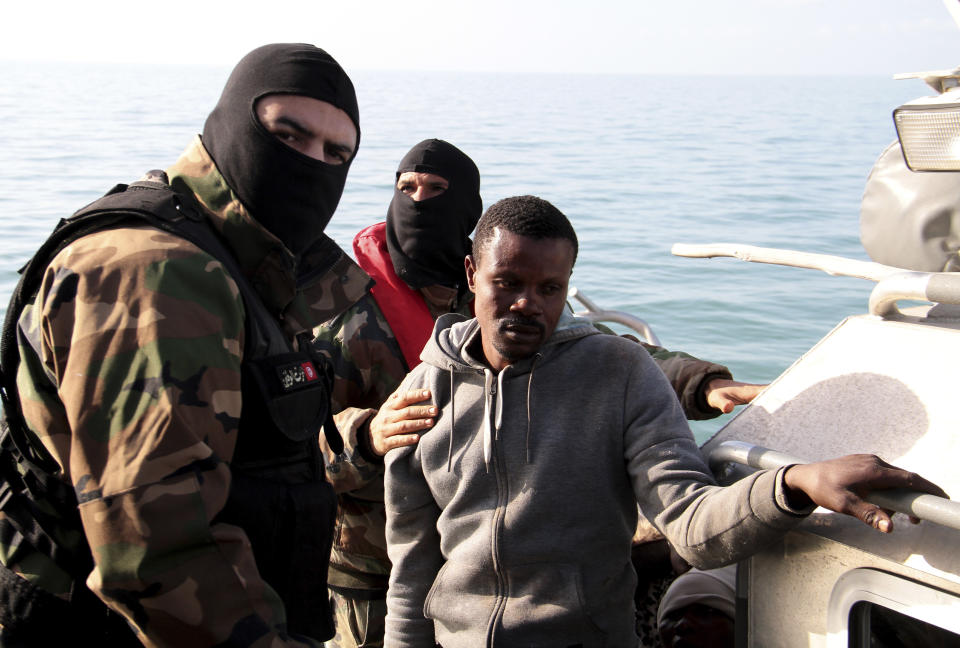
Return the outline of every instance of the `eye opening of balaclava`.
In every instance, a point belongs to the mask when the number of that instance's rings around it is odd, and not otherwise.
[[[227,183],[255,219],[278,238],[291,253],[298,257],[320,239],[339,202],[350,165],[360,141],[359,111],[352,82],[336,61],[323,50],[308,44],[271,44],[255,49],[244,57],[233,70],[216,106],[207,119],[202,134],[203,144]],[[357,130],[356,146],[350,159],[339,165],[328,164],[298,152],[270,134],[257,117],[256,104],[259,99],[274,94],[302,95],[326,102],[346,112]]]
[[[464,153],[448,142],[437,139],[429,139],[416,144],[402,159],[396,173],[394,185],[394,195],[389,207],[386,222],[387,247],[396,273],[408,285],[414,289],[437,285],[457,288],[462,294],[466,289],[464,258],[471,252],[470,236],[482,213],[482,201],[479,193],[480,177],[475,163]],[[448,181],[449,187],[441,194],[418,202],[396,188],[396,181],[404,172],[412,172],[437,174]]]

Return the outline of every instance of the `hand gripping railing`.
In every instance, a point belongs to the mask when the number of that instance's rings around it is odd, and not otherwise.
[[[945,273],[917,272],[873,262],[868,262],[829,255],[735,244],[673,244],[671,251],[676,256],[707,258],[721,256],[732,257],[751,262],[764,263],[821,270],[831,275],[854,277],[878,282],[870,295],[869,306],[870,314],[883,317],[899,314],[896,303],[900,299],[925,301],[948,304],[960,304],[960,273]]]
[[[593,322],[614,322],[629,327],[643,337],[645,342],[657,346],[662,346],[659,340],[645,320],[622,311],[606,310],[599,307],[591,300],[584,295],[574,286],[570,286],[568,290],[568,297],[574,298],[582,304],[586,309],[585,311],[578,311],[573,314]]]
[[[933,495],[900,489],[891,489],[882,491],[874,491],[867,495],[866,500],[883,508],[909,515],[960,531],[960,503]],[[709,455],[708,461],[714,472],[721,472],[726,464],[736,464],[758,469],[771,469],[793,464],[803,464],[808,462],[788,454],[740,441],[723,441],[713,448]]]

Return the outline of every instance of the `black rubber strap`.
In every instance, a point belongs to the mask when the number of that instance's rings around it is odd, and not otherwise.
[[[387,593],[387,588],[368,589],[350,588],[328,584],[328,589],[333,591],[348,599],[368,601],[375,600],[381,600],[386,599]]]

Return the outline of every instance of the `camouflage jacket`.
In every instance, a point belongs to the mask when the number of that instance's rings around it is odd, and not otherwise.
[[[241,409],[241,364],[244,345],[244,309],[237,287],[219,262],[184,239],[145,225],[102,231],[81,238],[60,253],[47,269],[38,295],[19,317],[20,366],[16,380],[27,425],[62,468],[62,478],[76,491],[84,535],[74,533],[67,542],[90,544],[95,563],[87,587],[137,628],[141,641],[150,646],[208,645],[231,641],[231,645],[268,646],[291,640],[284,635],[284,607],[274,591],[260,579],[246,535],[239,527],[211,522],[227,501],[231,480],[230,467]],[[168,172],[173,187],[195,195],[267,306],[291,336],[341,312],[369,288],[367,275],[342,250],[330,271],[308,277],[319,258],[306,258],[294,277],[294,257],[244,210],[197,138]],[[70,577],[20,538],[0,518],[0,561],[49,592],[65,597],[70,593]]]
[[[330,585],[362,589],[385,587],[390,567],[386,552],[383,495],[383,461],[370,452],[367,443],[367,423],[376,410],[399,385],[408,371],[400,346],[375,299],[368,294],[339,316],[316,330],[315,347],[331,359],[335,376],[333,399],[336,423],[344,439],[345,451],[337,456],[321,441],[327,462],[327,475],[338,494],[338,509],[329,579]],[[454,311],[470,317],[470,301],[465,301]]]
[[[400,348],[383,314],[372,297],[367,295],[338,317],[318,328],[315,345],[331,359],[335,370],[334,411],[342,410],[335,418],[345,441],[345,452],[337,456],[326,448],[327,474],[338,493],[339,506],[329,578],[330,585],[358,589],[385,589],[390,566],[386,550],[382,459],[372,457],[365,443],[366,423],[380,405],[401,383],[408,371]],[[661,347],[643,344],[670,380],[688,418],[702,419],[716,417],[721,413],[707,404],[702,388],[712,378],[731,378],[727,367],[700,360],[683,352],[669,351]],[[459,309],[460,314],[469,316],[469,302]],[[613,333],[605,327],[598,326],[602,331]]]

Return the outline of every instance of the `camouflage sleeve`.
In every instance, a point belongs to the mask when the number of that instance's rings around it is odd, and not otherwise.
[[[331,238],[323,237],[319,242],[304,253],[301,263],[304,275],[317,278],[303,286],[298,286],[297,292],[283,311],[282,324],[286,333],[292,337],[311,330],[316,322],[324,322],[336,316],[368,293],[372,280]]]
[[[400,348],[381,311],[372,297],[368,294],[342,314],[316,329],[315,348],[329,358],[334,372],[333,402],[336,422],[344,439],[345,451],[339,455],[334,454],[321,438],[321,444],[327,463],[327,475],[337,492],[347,492],[361,488],[382,474],[382,459],[372,456],[366,441],[369,419],[386,399],[400,384],[407,372]]]
[[[694,420],[702,420],[714,418],[720,415],[721,411],[709,405],[706,400],[705,388],[713,378],[732,378],[730,371],[724,366],[699,359],[686,353],[678,351],[670,351],[662,347],[641,343],[667,377],[677,396],[687,419]]]
[[[77,495],[83,528],[96,564],[86,583],[111,607],[125,616],[148,646],[229,644],[238,646],[321,645],[307,640],[296,642],[284,634],[284,608],[274,591],[260,579],[246,535],[240,528],[212,521],[226,502],[231,478],[228,463],[233,453],[241,408],[240,369],[243,339],[243,308],[236,286],[219,263],[184,240],[146,227],[105,231],[84,238],[65,249],[48,269],[34,307],[24,311],[20,321],[21,348],[34,390],[22,395],[28,423],[60,464]]]
[[[369,449],[365,437],[368,433],[369,420],[376,414],[377,409],[348,408],[334,415],[334,420],[344,441],[344,451],[338,455],[334,454],[327,443],[325,438],[321,436],[321,449],[325,457],[327,477],[337,493],[347,493],[361,489],[382,474],[383,466],[383,459],[374,455]]]

